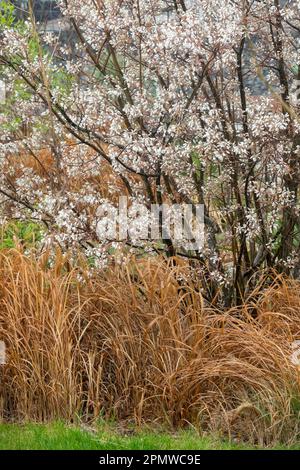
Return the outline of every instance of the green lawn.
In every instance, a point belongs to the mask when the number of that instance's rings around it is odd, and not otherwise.
[[[50,425],[30,424],[23,425],[11,424],[0,424],[0,450],[119,450],[190,450],[197,449],[201,450],[210,449],[245,449],[249,448],[244,445],[232,443],[211,437],[199,437],[195,431],[182,431],[174,434],[158,432],[152,432],[144,430],[139,432],[129,431],[129,435],[125,433],[120,434],[112,428],[100,426],[98,430],[94,431],[85,430],[78,427],[68,426],[61,423],[48,424]],[[300,442],[299,446],[293,447],[300,449]]]

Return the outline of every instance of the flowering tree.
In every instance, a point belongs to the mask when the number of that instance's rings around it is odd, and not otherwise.
[[[98,256],[107,253],[107,243],[100,243],[96,234],[98,205],[108,202],[116,202],[119,195],[128,195],[132,204],[142,202],[149,206],[156,202],[204,204],[206,236],[204,249],[191,252],[167,239],[151,245],[151,249],[171,255],[178,254],[191,260],[208,300],[217,299],[228,304],[243,298],[256,272],[273,267],[298,275],[300,266],[299,208],[298,203],[300,133],[297,96],[297,84],[300,79],[299,52],[300,2],[272,0],[172,0],[60,0],[59,4],[62,14],[60,34],[48,32],[34,21],[33,1],[29,2],[27,22],[13,22],[10,7],[2,5],[0,40],[0,72],[6,84],[6,103],[2,105],[0,147],[1,171],[0,188],[3,216],[42,221],[46,228],[44,241],[56,242],[65,247],[78,246]],[[124,243],[134,248],[134,241],[129,236]]]

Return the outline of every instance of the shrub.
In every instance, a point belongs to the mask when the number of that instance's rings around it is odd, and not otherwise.
[[[132,420],[139,424],[148,421],[182,427],[191,423],[203,431],[212,431],[261,444],[269,444],[276,441],[291,442],[298,438],[299,428],[299,380],[298,369],[290,360],[292,341],[296,339],[300,329],[300,297],[297,293],[298,283],[275,276],[272,286],[257,298],[255,304],[257,318],[253,318],[253,302],[225,313],[210,310],[193,285],[187,281],[183,290],[181,279],[188,276],[187,266],[158,258],[129,261],[121,266],[115,265],[106,271],[89,276],[83,261],[79,259],[76,266],[71,266],[69,258],[58,252],[54,261],[46,254],[38,260],[24,256],[20,251],[0,252],[1,299],[0,304],[0,338],[5,341],[7,349],[7,365],[1,366],[0,407],[3,419],[46,421],[54,419],[72,420],[79,416],[85,420],[94,420],[101,416]]]

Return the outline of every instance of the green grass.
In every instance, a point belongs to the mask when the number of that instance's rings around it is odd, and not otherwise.
[[[18,221],[14,222],[11,222],[4,226],[0,226],[0,249],[6,249],[15,248],[18,243],[22,244],[24,248],[29,248],[35,246],[37,242],[41,240],[42,232],[42,227],[38,224],[33,222]]]
[[[94,431],[85,430],[78,427],[68,426],[61,423],[54,423],[49,425],[35,424],[27,424],[23,425],[11,424],[0,424],[0,450],[198,450],[219,449],[223,450],[236,449],[250,449],[246,445],[234,443],[227,441],[211,437],[200,437],[194,430],[182,431],[173,434],[143,430],[144,431],[126,431],[121,434],[112,428],[105,426],[99,426],[98,430]],[[278,448],[284,449],[286,447],[278,446]],[[298,446],[292,448],[300,448],[300,442]]]

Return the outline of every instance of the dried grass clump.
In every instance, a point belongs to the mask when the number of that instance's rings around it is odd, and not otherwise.
[[[5,420],[49,420],[57,418],[71,420],[78,416],[85,420],[92,420],[102,416],[134,420],[138,424],[147,421],[163,423],[174,426],[182,426],[191,423],[203,431],[211,431],[256,443],[268,445],[276,441],[291,442],[299,437],[300,393],[299,370],[291,361],[291,343],[300,337],[300,306],[299,283],[276,277],[272,285],[256,302],[256,319],[251,314],[254,305],[247,305],[224,313],[213,310],[203,305],[201,296],[188,281],[182,283],[187,266],[157,258],[139,261],[133,260],[121,266],[116,265],[90,278],[83,262],[78,262],[75,267],[70,267],[70,261],[59,253],[51,266],[47,255],[36,260],[16,251],[0,252],[0,339],[5,341],[7,349],[7,364],[0,367],[0,412]]]

